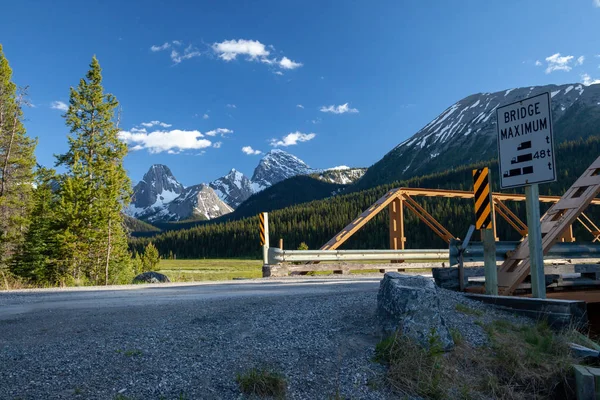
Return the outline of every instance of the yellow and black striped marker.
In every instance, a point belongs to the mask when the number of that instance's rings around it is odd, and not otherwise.
[[[264,246],[266,244],[265,235],[265,226],[264,213],[260,213],[259,215],[260,227],[260,242],[261,246]]]
[[[489,174],[489,170],[487,167],[478,169],[473,170],[474,191],[475,211],[475,229],[492,229],[492,210],[490,185]]]

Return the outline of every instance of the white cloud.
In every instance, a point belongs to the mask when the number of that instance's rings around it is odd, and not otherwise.
[[[178,64],[184,60],[191,59],[191,58],[201,56],[202,54],[199,50],[190,44],[183,51],[177,50],[173,47],[178,47],[183,45],[182,41],[176,40],[171,41],[173,42],[166,42],[161,45],[154,45],[149,49],[153,52],[157,52],[165,50],[172,49],[170,53],[170,57],[172,61],[176,64]]]
[[[160,121],[154,120],[155,121],[145,122],[141,123],[142,126],[146,127],[159,126],[167,128],[172,126],[172,124],[168,124]]]
[[[585,73],[581,75],[582,81],[583,84],[587,86],[595,84],[600,84],[600,79],[592,79],[589,74]]]
[[[170,56],[172,61],[176,64],[177,64],[185,60],[200,56],[202,53],[197,49],[191,45],[189,45],[189,46],[185,48],[183,53],[181,53],[175,50],[172,50]]]
[[[599,7],[600,7],[600,0],[593,0],[593,2],[594,6]]]
[[[292,70],[300,67],[304,64],[296,62],[285,56],[278,60],[277,57],[271,57],[271,50],[275,50],[274,46],[264,44],[259,41],[253,40],[240,39],[238,40],[226,40],[222,42],[213,43],[212,48],[219,58],[225,61],[233,61],[239,56],[245,56],[248,61],[257,61],[272,66],[277,66],[278,68]],[[275,74],[279,75],[283,75],[282,71],[276,71]]]
[[[172,152],[169,154],[175,154],[184,150],[197,149],[203,149],[211,146],[212,142],[206,139],[202,139],[202,133],[196,130],[189,131],[176,129],[168,131],[163,131],[159,130],[148,133],[132,129],[132,130],[119,132],[120,139],[131,146],[132,151],[147,149],[149,153]]]
[[[242,152],[243,152],[248,155],[258,155],[262,153],[260,150],[256,150],[254,149],[250,146],[245,146],[243,147],[242,148]]]
[[[535,66],[540,66],[543,64],[538,60],[535,61]]]
[[[359,113],[358,109],[349,107],[349,103],[344,103],[346,104],[338,105],[337,107],[333,105],[327,106],[322,106],[320,110],[321,112],[325,112],[337,114],[352,113]]]
[[[55,101],[53,102],[52,102],[50,107],[53,109],[55,109],[66,112],[67,110],[68,112],[68,105],[65,103],[61,101]]]
[[[578,57],[575,63],[575,66],[582,65],[584,63],[585,57],[585,56],[581,55],[583,56]]]
[[[545,72],[548,74],[554,71],[564,71],[568,72],[573,68],[569,65],[575,56],[568,55],[570,56],[561,56],[559,52],[553,55],[545,58],[548,64]]]
[[[208,114],[205,113],[202,118],[205,119],[205,120],[210,118]]]
[[[297,106],[295,107],[299,108],[304,109],[304,106],[301,104],[297,104]]]
[[[209,136],[214,136],[219,135],[223,136],[226,134],[233,133],[233,131],[229,129],[223,128],[217,128],[217,129],[206,132],[206,135]]]
[[[213,50],[217,53],[220,58],[226,61],[232,61],[239,55],[247,55],[249,60],[264,59],[269,56],[270,52],[266,49],[265,45],[258,41],[241,39],[239,40],[228,40],[218,43],[214,43],[212,46]]]
[[[222,142],[215,142],[212,147],[216,148],[220,148],[222,144]]]
[[[226,106],[227,108],[231,108],[235,109],[237,108],[235,104],[227,104]]]
[[[278,63],[281,68],[286,69],[295,69],[300,67],[304,64],[295,62],[284,56]]]
[[[150,50],[153,52],[156,52],[165,50],[171,47],[171,44],[168,42],[166,42],[162,45],[155,45],[151,46]]]
[[[313,133],[306,134],[296,131],[285,136],[280,140],[275,139],[271,139],[270,145],[274,147],[281,147],[279,146],[285,147],[295,145],[301,142],[305,142],[313,139],[317,135]]]

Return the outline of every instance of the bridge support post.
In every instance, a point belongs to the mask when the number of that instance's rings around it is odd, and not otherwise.
[[[268,257],[269,243],[269,230],[268,213],[264,212],[259,214],[260,228],[260,235],[261,243],[263,250],[263,265],[268,265],[269,263]]]
[[[405,250],[405,243],[406,239],[404,235],[403,206],[403,200],[401,195],[390,203],[388,207],[389,215],[389,228],[390,250]],[[401,260],[395,260],[391,263],[397,263],[402,262]]]
[[[528,239],[530,263],[530,269],[532,292],[532,297],[546,299],[546,294],[545,277],[543,261],[543,253],[541,231],[539,201],[539,188],[537,184],[525,186],[528,233]]]

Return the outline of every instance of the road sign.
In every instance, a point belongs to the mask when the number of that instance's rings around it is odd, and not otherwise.
[[[492,229],[492,206],[489,173],[489,169],[485,167],[480,169],[474,169],[472,172],[473,176],[474,188],[475,214],[475,229]]]
[[[526,99],[497,108],[497,121],[500,185],[502,189],[554,181],[556,180],[556,166],[554,154],[550,98],[550,93],[543,93]]]

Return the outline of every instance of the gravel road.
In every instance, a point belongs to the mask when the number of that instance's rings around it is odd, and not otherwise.
[[[385,372],[383,367],[370,361],[375,345],[381,339],[375,315],[380,276],[365,277],[315,278],[243,281],[213,284],[173,284],[63,290],[41,290],[0,293],[0,399],[243,399],[235,381],[236,374],[255,366],[270,366],[282,372],[288,380],[288,399],[321,399],[336,398],[369,399],[393,398],[382,389],[372,389],[374,381]]]

